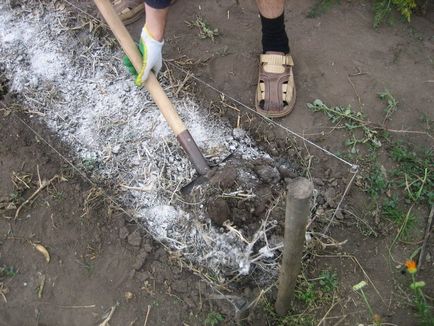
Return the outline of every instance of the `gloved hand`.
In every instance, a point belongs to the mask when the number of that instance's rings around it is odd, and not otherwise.
[[[151,70],[157,75],[162,67],[162,48],[164,44],[164,40],[160,42],[156,40],[150,35],[145,25],[142,31],[139,45],[139,49],[142,54],[143,58],[142,66],[138,74],[128,57],[124,56],[124,63],[130,72],[135,78],[135,83],[137,86],[141,86],[143,82],[147,79]]]

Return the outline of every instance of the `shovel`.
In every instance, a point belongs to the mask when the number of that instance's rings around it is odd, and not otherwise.
[[[151,72],[148,78],[143,84],[148,91],[174,133],[178,141],[186,153],[189,159],[197,171],[201,176],[205,175],[210,169],[208,164],[191,135],[162,88],[154,74]],[[95,4],[109,26],[119,43],[137,71],[139,71],[142,65],[142,56],[126,28],[114,10],[109,0],[94,0]]]

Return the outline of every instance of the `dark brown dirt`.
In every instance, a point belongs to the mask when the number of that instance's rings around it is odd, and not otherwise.
[[[84,202],[92,186],[75,176],[44,191],[31,206],[24,209],[17,221],[0,217],[0,265],[12,266],[18,270],[16,277],[0,280],[10,290],[5,296],[9,302],[0,304],[0,325],[93,325],[100,321],[104,312],[119,302],[112,319],[112,325],[128,325],[135,320],[138,326],[144,323],[148,305],[152,306],[147,325],[202,325],[209,311],[219,311],[230,321],[233,317],[229,311],[208,298],[206,286],[196,277],[174,265],[161,248],[145,235],[124,215],[102,203],[83,216]],[[351,105],[367,114],[371,121],[383,121],[384,106],[375,95],[387,88],[399,101],[399,109],[388,126],[394,139],[404,139],[419,147],[432,147],[432,139],[424,135],[412,133],[407,130],[426,131],[426,124],[420,120],[425,113],[432,121],[434,56],[433,35],[434,13],[429,11],[425,17],[414,16],[411,25],[399,23],[376,30],[372,28],[372,6],[362,1],[342,2],[320,17],[309,20],[306,16],[314,1],[289,1],[285,15],[295,67],[298,100],[293,114],[280,120],[283,125],[336,152],[344,151],[345,133],[333,129],[325,116],[308,111],[305,104],[317,98],[333,105]],[[258,55],[260,51],[260,26],[254,1],[230,0],[208,1],[178,1],[171,10],[164,57],[180,62],[202,79],[252,107],[257,75]],[[339,250],[322,246],[306,254],[304,276],[312,280],[325,270],[337,271],[339,286],[339,302],[329,312],[322,325],[351,325],[370,322],[365,306],[352,291],[352,285],[368,277],[372,281],[366,291],[371,304],[386,322],[398,325],[417,325],[415,310],[407,303],[408,275],[402,273],[402,262],[410,256],[420,242],[416,239],[414,244],[399,243],[393,251],[394,261],[388,251],[395,233],[378,228],[376,237],[367,234],[364,224],[348,213],[337,217],[330,236],[339,241],[347,241]],[[30,171],[35,182],[37,164],[43,177],[48,178],[62,171],[63,162],[12,117],[0,119],[0,196],[9,198],[14,189],[11,180],[12,171]],[[323,194],[318,200],[327,208],[333,208],[349,179],[347,168],[321,153],[308,147],[309,153],[313,155],[311,171],[316,188]],[[276,156],[283,156],[288,145],[288,133],[253,118],[243,124]],[[369,208],[372,204],[360,188],[353,187],[345,205],[374,226]],[[196,30],[188,27],[184,22],[202,16],[221,32],[214,42],[198,39]],[[432,258],[419,277],[427,282],[425,292],[432,298],[434,294],[434,272]],[[48,265],[28,242],[42,242],[51,254],[52,260]],[[271,319],[258,308],[251,320],[252,325],[272,325]],[[229,215],[233,215],[234,204],[213,201],[225,213],[214,218],[220,223]],[[331,301],[316,310],[317,320],[321,319],[332,305]],[[282,177],[293,177],[295,172],[283,166],[276,166]],[[37,289],[42,274],[46,279],[42,298],[38,298]],[[261,198],[269,199],[269,188],[256,188]],[[220,178],[220,185],[230,188],[232,177]],[[421,208],[417,213],[423,224],[429,212]],[[130,30],[137,36],[143,24],[138,21]],[[214,99],[217,95],[198,86],[202,94]],[[427,248],[432,257],[434,241],[432,236]],[[26,198],[35,189],[34,185],[23,194]],[[14,214],[12,210],[0,212],[5,217]],[[321,230],[325,222],[320,219],[315,221]],[[251,206],[260,216],[261,206]],[[133,294],[132,299],[125,299],[127,291]],[[263,169],[257,167],[254,174],[261,174]],[[239,224],[252,217],[247,215]]]
[[[245,231],[247,235],[252,236],[252,232],[256,231],[258,224],[273,200],[275,200],[285,192],[285,186],[284,177],[275,165],[275,161],[262,159],[254,160],[245,160],[237,156],[233,156],[227,161],[209,172],[206,181],[193,188],[186,197],[188,202],[205,202],[207,211],[210,217],[217,225],[221,226],[225,221],[232,222],[240,228]],[[270,220],[275,219],[283,222],[283,218],[282,211],[276,210],[276,214],[271,214]]]
[[[12,115],[6,118],[0,118],[0,193],[1,203],[21,203],[22,199],[16,197],[28,198],[37,188],[37,168],[39,168],[41,179],[51,179],[55,174],[65,176],[65,180],[54,183],[41,193],[31,204],[24,207],[16,221],[13,217],[16,209],[0,204],[0,268],[7,267],[15,271],[13,277],[0,275],[0,283],[3,287],[4,297],[0,296],[0,326],[42,325],[96,325],[102,321],[104,315],[111,307],[116,306],[110,325],[143,325],[149,307],[148,325],[203,325],[210,311],[219,311],[223,314],[224,309],[209,301],[209,287],[199,279],[184,269],[169,257],[161,246],[153,241],[126,215],[104,201],[104,197],[93,196],[92,206],[87,205],[89,196],[95,189],[81,177],[72,173],[70,167],[54,152]],[[30,188],[19,193],[11,180],[14,173],[31,175]],[[37,243],[43,244],[52,258],[48,264],[33,245]],[[46,279],[43,288],[39,293],[42,279]],[[44,138],[51,138],[39,128]]]

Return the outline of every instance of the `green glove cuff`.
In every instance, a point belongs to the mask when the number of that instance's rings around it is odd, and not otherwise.
[[[133,76],[134,80],[136,80],[138,75],[138,74],[131,61],[128,56],[125,55],[123,58],[123,63],[124,65],[127,69],[129,73]],[[142,41],[141,40],[138,46],[140,52],[143,56],[144,50],[144,45]]]

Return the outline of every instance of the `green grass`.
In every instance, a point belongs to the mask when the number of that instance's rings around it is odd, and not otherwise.
[[[430,118],[430,116],[426,113],[422,113],[420,119],[420,120],[423,125],[424,129],[428,132],[430,132],[433,128],[434,130],[434,120]],[[434,38],[433,39],[434,41]]]
[[[300,301],[309,306],[315,302],[318,298],[315,287],[314,283],[313,283],[305,281],[299,285],[295,291],[295,298]]]
[[[328,270],[324,270],[320,272],[318,277],[308,280],[303,277],[302,281],[297,283],[294,293],[294,301],[290,311],[285,316],[281,316],[276,313],[274,307],[274,303],[269,299],[264,297],[261,301],[261,306],[269,321],[272,325],[285,326],[302,326],[317,325],[318,320],[317,319],[316,312],[318,308],[327,305],[332,301],[338,287],[338,278],[336,272]]]
[[[350,147],[350,151],[354,154],[358,152],[357,145],[367,144],[374,148],[378,148],[382,146],[381,142],[378,137],[378,131],[373,128],[365,115],[359,111],[354,111],[350,105],[346,106],[341,106],[329,107],[319,99],[317,99],[312,103],[308,103],[307,106],[311,111],[324,113],[332,123],[336,125],[336,127],[342,127],[350,133],[350,136],[345,140],[345,144]]]
[[[19,204],[25,201],[25,199],[23,197],[23,193],[22,191],[14,190],[9,196],[12,203],[17,204]]]
[[[395,188],[400,188],[404,190],[407,199],[412,203],[422,202],[427,204],[430,206],[434,204],[434,155],[433,151],[429,149],[418,153],[415,152],[412,147],[401,142],[394,143],[390,151],[390,155],[393,161],[397,163],[396,168],[392,170],[391,175],[393,179],[393,184]]]
[[[223,315],[218,312],[217,312],[212,311],[208,313],[207,317],[204,322],[204,325],[209,326],[216,326],[220,324],[225,319]]]
[[[185,21],[186,24],[190,27],[194,27],[198,28],[199,32],[198,36],[202,39],[209,39],[213,41],[215,40],[215,37],[219,36],[219,32],[218,28],[211,27],[211,26],[204,18],[200,17],[196,17],[196,19],[191,21]]]
[[[367,183],[367,187],[366,192],[372,199],[377,200],[386,192],[389,187],[389,181],[387,180],[387,176],[385,168],[377,162],[376,162],[370,167],[369,172],[365,178]]]
[[[393,22],[392,18],[392,14],[394,10],[398,11],[404,19],[408,22],[410,22],[413,13],[417,6],[416,1],[414,0],[374,0],[373,10],[374,12],[374,20],[373,25],[375,29],[385,23],[391,24]]]
[[[399,201],[397,197],[390,199],[386,199],[383,203],[381,209],[381,215],[393,222],[394,224],[402,229],[400,233],[399,238],[404,239],[409,239],[410,236],[416,225],[416,217],[410,213],[407,218],[407,212],[404,212],[398,205]]]
[[[385,115],[384,122],[388,120],[391,120],[392,115],[397,111],[397,108],[398,102],[392,94],[386,89],[385,91],[378,94],[379,98],[384,101],[386,102],[387,106],[385,109]]]
[[[278,315],[275,311],[273,303],[269,299],[265,298],[261,302],[263,311],[267,316],[272,325],[279,326],[312,326],[316,325],[315,318],[312,314],[303,313],[298,314],[291,311],[286,315],[282,316]]]
[[[0,267],[0,280],[4,278],[9,278],[13,277],[17,275],[17,270],[12,266],[2,266],[4,267]]]
[[[320,112],[326,115],[336,129],[346,130],[346,143],[349,147],[348,151],[338,156],[348,158],[361,165],[361,178],[355,183],[362,188],[370,198],[368,207],[364,206],[371,211],[369,215],[386,219],[394,225],[394,238],[388,249],[390,256],[397,242],[401,240],[415,242],[420,236],[426,216],[417,216],[418,212],[434,205],[434,154],[432,149],[423,148],[421,144],[410,144],[394,141],[390,134],[384,126],[387,121],[391,120],[398,107],[398,100],[387,90],[377,95],[385,103],[383,124],[371,122],[365,114],[355,111],[349,106],[328,106],[320,100],[316,100],[307,106],[314,112]],[[337,285],[337,280],[330,271],[323,271],[316,280],[320,281],[321,290],[333,292]],[[298,294],[297,299],[314,306],[319,299],[313,295],[311,287],[305,286]],[[429,132],[432,128],[432,119],[425,115],[422,119],[423,128]],[[424,307],[421,307],[419,317],[415,322],[423,325],[426,319]],[[414,246],[408,242],[407,246]]]
[[[92,158],[86,158],[81,161],[81,167],[87,172],[91,172],[98,166],[98,162],[96,159]]]

